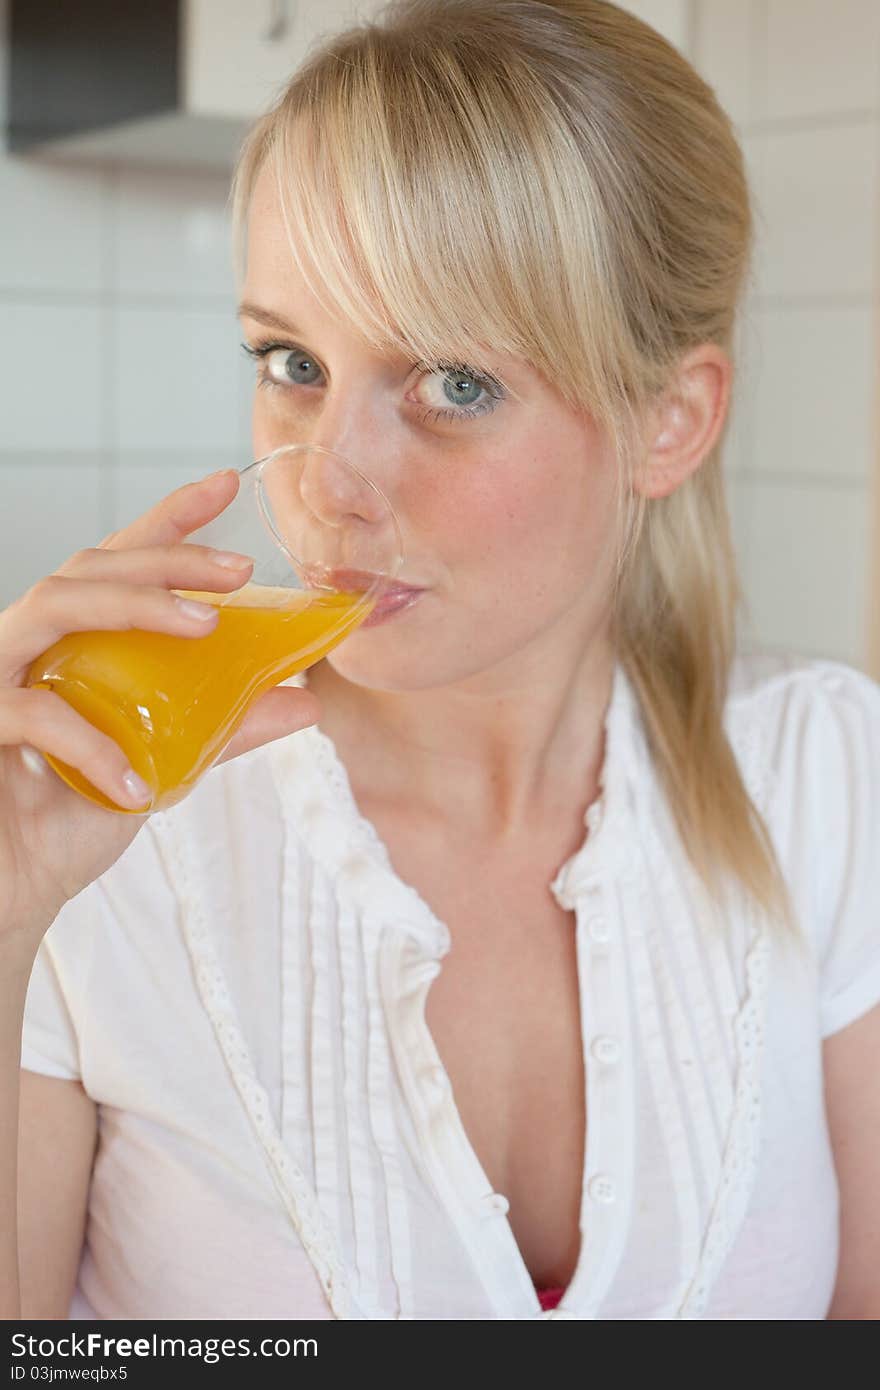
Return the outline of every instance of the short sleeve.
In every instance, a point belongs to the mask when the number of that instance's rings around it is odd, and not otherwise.
[[[40,943],[28,985],[22,1031],[21,1066],[29,1070],[64,1079],[82,1079],[81,1036],[83,1021],[84,984],[90,960],[93,936],[92,893],[87,889],[65,905]]]
[[[817,719],[819,762],[817,783],[822,809],[821,822],[823,843],[817,847],[820,891],[820,1009],[821,1037],[828,1037],[862,1015],[880,1000],[880,686],[864,673],[841,663],[818,662],[819,704]]]

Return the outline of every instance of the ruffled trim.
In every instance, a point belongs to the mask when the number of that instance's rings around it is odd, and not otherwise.
[[[720,1177],[697,1270],[676,1315],[680,1319],[703,1318],[716,1279],[740,1229],[749,1204],[757,1171],[760,1146],[762,1071],[769,972],[770,940],[764,920],[753,912],[751,942],[746,959],[747,1001],[735,1021],[737,1073],[734,1103]]]
[[[757,1174],[760,1151],[764,1058],[772,941],[768,918],[749,897],[743,905],[749,924],[749,942],[745,960],[745,1000],[733,1023],[737,1063],[733,1106],[719,1179],[703,1245],[692,1280],[675,1316],[684,1320],[703,1317],[720,1270],[745,1219]],[[728,735],[750,795],[760,813],[768,820],[771,804],[780,788],[765,746],[765,733],[755,720],[738,725],[728,718],[726,722]]]
[[[558,903],[566,910],[574,910],[583,897],[598,886],[599,878],[614,872],[629,880],[633,873],[631,843],[625,831],[634,812],[641,782],[639,767],[646,754],[637,698],[622,663],[619,659],[615,667],[611,696],[605,718],[606,750],[599,778],[600,794],[585,810],[584,823],[587,834],[581,846],[560,868],[550,887]]]
[[[451,944],[450,930],[434,913],[415,888],[403,881],[394,870],[389,852],[372,823],[362,815],[354,797],[348,774],[331,738],[313,724],[277,744],[272,764],[277,790],[288,821],[288,829],[303,842],[313,859],[335,880],[337,891],[363,920],[379,920],[411,933],[426,954],[438,960],[447,954]],[[305,671],[283,683],[307,687]]]
[[[772,944],[768,917],[736,884],[733,899],[735,912],[744,917],[747,928],[742,999],[738,1000],[726,960],[725,939],[707,933],[707,945],[716,952],[721,972],[716,985],[727,994],[733,1011],[734,1077],[728,1124],[709,1213],[702,1233],[697,1227],[698,1209],[694,1190],[689,1189],[687,1207],[680,1213],[684,1242],[691,1273],[685,1277],[665,1316],[686,1320],[704,1318],[715,1283],[745,1219],[756,1179],[760,1154],[763,1067]],[[676,833],[669,808],[661,801],[642,829],[668,920],[681,908],[682,878],[698,903],[706,892],[684,851],[671,858],[658,823],[658,815],[667,821],[669,834],[674,840]],[[765,818],[778,784],[766,755],[764,730],[756,720],[744,725],[727,715],[726,729],[750,797]]]
[[[273,765],[277,770],[277,788],[293,830],[366,920],[379,918],[411,933],[428,956],[440,960],[452,945],[449,929],[434,913],[415,888],[397,877],[387,848],[372,823],[359,812],[348,775],[331,738],[314,724],[280,743]],[[593,875],[593,862],[601,855],[602,871],[630,872],[625,828],[632,811],[639,780],[639,738],[643,739],[636,696],[621,660],[617,660],[605,719],[606,749],[600,776],[600,796],[585,810],[584,823],[587,834],[580,848],[561,866],[550,887],[562,907],[573,909]],[[283,683],[308,688],[307,673],[302,672]]]

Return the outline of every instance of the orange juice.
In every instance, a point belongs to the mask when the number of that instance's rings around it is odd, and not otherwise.
[[[32,663],[27,684],[54,690],[95,727],[110,736],[124,751],[132,767],[155,792],[151,810],[163,810],[178,802],[221,754],[256,696],[316,662],[366,617],[374,605],[358,593],[294,590],[250,584],[230,595],[178,589],[174,592],[219,606],[219,622],[209,634],[193,638],[141,630],[83,632],[66,635]],[[110,800],[76,769],[46,754],[50,766],[74,789],[102,806],[139,814]]]

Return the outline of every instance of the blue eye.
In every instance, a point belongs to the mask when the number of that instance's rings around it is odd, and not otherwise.
[[[443,388],[444,393],[453,404],[466,406],[474,404],[478,400],[484,389],[477,379],[462,373],[444,373]]]
[[[269,379],[280,384],[285,384],[289,381],[300,384],[312,385],[321,371],[306,351],[297,349],[278,348],[268,352],[263,359],[265,372]]]
[[[415,365],[423,373],[416,387],[435,379],[442,390],[442,399],[452,403],[446,408],[428,400],[419,403],[420,416],[424,422],[470,418],[491,412],[506,395],[504,388],[491,374],[478,372],[465,364],[436,361],[432,364],[421,362]],[[243,342],[243,350],[259,363],[258,386],[285,390],[294,386],[314,386],[321,376],[321,370],[311,355],[305,350],[275,342],[269,342],[252,347]]]
[[[252,347],[246,343],[241,343],[242,348],[247,355],[259,362],[258,385],[283,388],[293,385],[313,385],[320,376],[320,369],[309,353],[301,349],[276,343],[266,343]]]
[[[436,363],[431,366],[419,363],[425,374],[419,387],[433,378],[438,378],[445,399],[453,403],[454,408],[433,407],[431,402],[424,403],[430,407],[422,411],[425,421],[444,419],[472,418],[495,410],[498,401],[504,398],[505,393],[499,382],[488,374],[478,373],[464,365],[445,363]]]

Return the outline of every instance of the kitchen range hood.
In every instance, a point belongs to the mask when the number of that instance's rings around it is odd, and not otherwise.
[[[159,165],[193,165],[229,170],[251,122],[265,109],[315,42],[379,10],[376,0],[157,0],[134,5],[122,0],[9,0],[9,66],[6,122],[8,151],[65,159]]]

